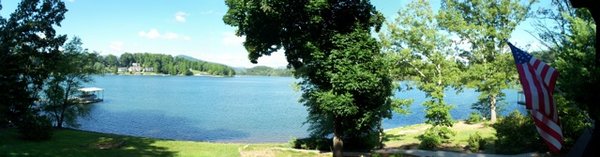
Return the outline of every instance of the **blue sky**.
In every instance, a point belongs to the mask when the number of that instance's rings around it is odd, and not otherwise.
[[[223,0],[65,0],[68,10],[61,27],[57,28],[57,33],[66,34],[70,37],[77,36],[83,39],[84,47],[104,55],[110,54],[119,55],[125,52],[146,52],[176,55],[182,54],[208,61],[221,63],[237,67],[249,67],[256,66],[248,61],[246,52],[242,45],[244,38],[234,36],[235,28],[223,24],[222,17],[228,9]],[[410,1],[406,0],[372,0],[373,4],[386,16],[387,20],[392,20],[395,16],[397,11]],[[524,30],[533,30],[526,21],[513,34],[512,41],[519,45],[526,43],[533,43],[532,47],[539,45],[531,35],[527,34]],[[279,52],[267,57],[261,57],[257,65],[265,65],[273,67],[282,67],[287,65],[283,52]],[[3,7],[0,12],[3,17],[7,18],[9,14],[15,10],[18,0],[5,0],[0,2]],[[432,0],[433,7],[438,9],[440,4],[439,0]]]

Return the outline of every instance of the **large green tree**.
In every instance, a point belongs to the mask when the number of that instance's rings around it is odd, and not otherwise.
[[[452,119],[449,113],[450,105],[444,102],[444,91],[450,87],[455,86],[460,77],[460,72],[458,64],[451,47],[451,42],[448,37],[439,30],[441,30],[435,20],[435,14],[427,0],[420,0],[411,2],[405,9],[398,11],[398,17],[394,22],[388,23],[388,33],[381,36],[381,40],[384,46],[384,51],[393,59],[394,63],[393,67],[400,68],[393,73],[398,78],[402,78],[401,76],[411,76],[403,78],[408,81],[412,81],[417,88],[425,92],[429,100],[425,101],[423,105],[428,108],[426,113],[427,123],[437,126],[452,126]]]
[[[531,0],[522,5],[520,0],[444,0],[437,19],[441,27],[461,39],[461,43],[469,45],[463,51],[462,55],[468,60],[469,68],[468,73],[465,77],[469,85],[475,88],[481,94],[479,98],[480,104],[484,104],[489,105],[490,111],[490,118],[492,122],[496,122],[496,109],[497,101],[503,97],[502,89],[508,88],[516,82],[516,73],[514,69],[514,61],[510,59],[510,54],[506,48],[506,44],[504,40],[509,38],[516,26],[526,18],[530,7],[535,1]]]
[[[27,117],[36,117],[36,106],[34,102],[38,99],[38,93],[42,88],[44,82],[50,73],[53,61],[60,53],[59,49],[66,40],[66,36],[57,34],[53,27],[59,26],[67,10],[63,2],[59,0],[24,0],[19,3],[16,10],[11,14],[9,19],[0,18],[0,90],[0,126],[13,125],[17,125],[27,119]]]
[[[244,45],[249,54],[250,61],[256,63],[258,58],[265,55],[269,55],[279,50],[285,51],[289,66],[295,70],[294,75],[303,80],[300,84],[303,92],[301,102],[308,108],[309,114],[308,122],[313,126],[325,123],[331,125],[332,129],[323,131],[333,133],[333,148],[334,156],[342,156],[343,140],[347,141],[356,140],[365,143],[365,137],[377,137],[382,130],[380,126],[382,119],[390,117],[393,104],[391,99],[393,86],[387,67],[387,62],[383,59],[379,43],[371,35],[371,29],[378,30],[383,20],[383,16],[366,0],[307,0],[303,1],[293,0],[270,1],[266,0],[225,0],[229,10],[223,18],[225,23],[237,28],[236,34],[246,38]],[[317,127],[326,129],[330,127]]]
[[[387,33],[381,35],[381,40],[385,51],[393,61],[394,73],[395,77],[412,83],[420,90],[426,93],[427,100],[422,104],[426,107],[426,123],[431,124],[433,127],[429,130],[448,130],[448,128],[444,129],[439,129],[434,127],[451,127],[454,123],[450,114],[451,105],[444,102],[444,91],[452,86],[456,87],[461,73],[457,61],[451,48],[451,40],[441,30],[435,20],[436,13],[431,8],[429,1],[425,0],[419,0],[409,3],[406,8],[399,11],[396,20],[387,24]],[[448,133],[442,132],[435,133],[442,135]]]
[[[119,66],[119,61],[117,56],[110,54],[106,56],[105,56],[103,60],[104,66],[105,66],[109,69],[111,69],[107,72],[116,73],[117,73],[117,69]],[[157,67],[156,69],[158,69]]]
[[[536,25],[537,34],[539,38],[548,49],[547,54],[552,57],[551,61],[561,75],[556,85],[558,100],[564,99],[564,101],[557,101],[559,106],[559,114],[563,128],[563,133],[566,137],[577,138],[582,130],[582,124],[589,123],[589,121],[581,117],[577,119],[569,118],[581,114],[581,111],[586,111],[590,118],[597,123],[600,119],[600,107],[597,102],[597,98],[600,94],[600,68],[595,60],[595,54],[597,47],[594,47],[596,37],[597,25],[592,17],[592,14],[586,9],[576,9],[572,7],[568,0],[552,0],[552,7],[541,9],[538,15],[538,21]],[[600,143],[600,131],[597,125],[594,129],[592,138],[586,150],[588,155],[594,153]],[[576,112],[567,112],[570,110],[576,110]]]
[[[94,63],[96,58],[95,54],[91,54],[81,47],[82,43],[80,39],[77,37],[65,44],[63,52],[54,62],[56,62],[54,69],[51,74],[49,80],[46,84],[45,94],[46,96],[43,105],[43,109],[50,117],[54,122],[56,127],[62,128],[64,123],[68,125],[68,126],[77,127],[76,119],[80,116],[85,116],[89,111],[89,105],[80,104],[74,97],[79,93],[78,89],[85,83],[92,81],[91,75],[100,73],[102,69],[97,69],[90,63]]]

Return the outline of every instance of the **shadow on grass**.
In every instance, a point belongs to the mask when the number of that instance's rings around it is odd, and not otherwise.
[[[396,144],[386,145],[385,149],[417,149],[419,145],[420,144],[416,143],[406,142],[408,143]],[[404,141],[412,137],[408,137],[407,135],[402,134],[398,135],[399,134],[385,134],[383,138],[384,143],[387,142]]]
[[[406,135],[392,134],[384,134],[383,140],[384,142],[393,141],[400,141],[404,139]]]
[[[5,129],[0,131],[0,156],[64,156],[68,157],[91,156],[110,156],[114,157],[125,156],[149,156],[166,157],[175,156],[176,152],[170,151],[165,147],[161,147],[153,145],[157,140],[153,139],[115,135],[65,129],[55,130],[52,139],[45,141],[36,142],[30,141],[25,141],[17,138],[17,134],[15,129]]]

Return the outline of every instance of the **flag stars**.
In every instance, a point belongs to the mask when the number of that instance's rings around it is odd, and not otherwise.
[[[529,62],[532,56],[526,52],[523,51],[515,47],[511,44],[509,44],[510,47],[514,57],[517,64],[523,64]]]

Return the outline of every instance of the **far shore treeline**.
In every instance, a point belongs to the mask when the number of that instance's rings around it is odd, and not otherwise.
[[[283,68],[274,68],[266,66],[256,66],[254,67],[245,69],[243,68],[236,69],[236,74],[239,75],[245,75],[264,76],[278,76],[289,77],[293,76],[293,72],[291,69]]]
[[[175,75],[185,75],[187,76],[196,74],[207,75],[230,76],[235,76],[235,71],[233,68],[226,65],[204,61],[187,56],[182,55],[174,56],[164,54],[144,53],[123,53],[120,57],[110,54],[106,56],[98,56],[97,61],[94,66],[103,70],[104,73],[124,74],[132,74],[133,72],[127,70],[119,71],[119,67],[126,69],[136,63],[141,67],[150,69],[152,70],[143,70],[148,73]]]

